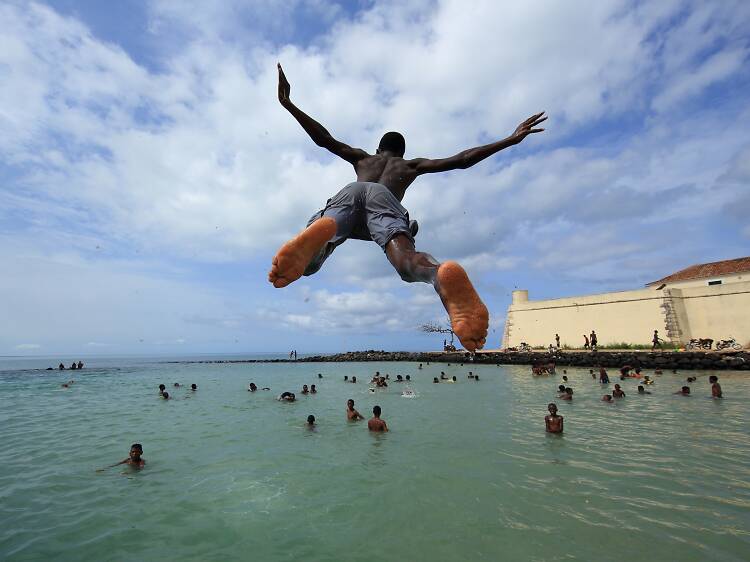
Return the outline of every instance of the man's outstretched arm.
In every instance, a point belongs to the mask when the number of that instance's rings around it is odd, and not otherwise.
[[[548,118],[542,112],[528,118],[517,127],[513,134],[506,138],[486,145],[465,150],[451,157],[440,159],[431,159],[419,158],[408,161],[418,175],[429,173],[442,172],[457,169],[465,169],[472,166],[505,148],[519,143],[530,134],[542,132],[544,128],[534,128]]]
[[[289,111],[318,146],[325,148],[331,152],[354,165],[360,160],[369,155],[362,149],[354,148],[334,138],[325,127],[294,105],[290,99],[290,85],[285,76],[281,65],[277,63],[278,71],[278,95],[279,101],[283,107]]]

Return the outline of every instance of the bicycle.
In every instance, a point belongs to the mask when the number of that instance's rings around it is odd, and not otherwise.
[[[726,349],[741,350],[743,346],[736,342],[735,338],[731,338],[726,340],[719,340],[716,344],[716,349],[719,350]]]

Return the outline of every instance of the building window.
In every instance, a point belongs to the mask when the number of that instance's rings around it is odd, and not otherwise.
[[[722,280],[710,280],[712,281],[708,281],[708,286],[716,285],[720,285],[722,284]]]

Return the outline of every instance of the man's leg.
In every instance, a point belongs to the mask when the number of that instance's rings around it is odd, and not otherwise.
[[[489,315],[487,309],[476,292],[466,273],[458,263],[450,261],[441,263],[427,253],[417,252],[411,239],[404,234],[398,234],[387,243],[385,250],[389,260],[404,281],[409,282],[425,282],[433,285],[450,317],[452,329],[466,350],[474,351],[483,347],[486,341]]]

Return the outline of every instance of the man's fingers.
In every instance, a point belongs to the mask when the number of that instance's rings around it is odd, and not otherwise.
[[[545,121],[548,117],[546,115],[545,117],[535,120],[532,124],[532,126],[535,126]]]
[[[531,133],[535,133],[542,132],[546,129],[542,128],[538,128],[540,129],[532,129],[528,132]]]

